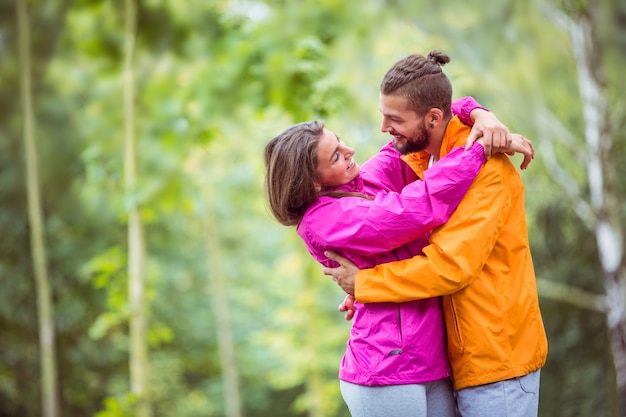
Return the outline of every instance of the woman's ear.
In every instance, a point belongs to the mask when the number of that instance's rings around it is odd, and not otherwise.
[[[322,188],[320,184],[316,181],[314,183],[316,192],[320,192]]]

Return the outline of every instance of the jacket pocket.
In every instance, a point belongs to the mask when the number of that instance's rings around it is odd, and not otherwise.
[[[449,304],[451,315],[453,320],[454,332],[454,336],[456,340],[456,344],[459,352],[463,353],[464,349],[464,345],[463,343],[462,336],[458,322],[456,310],[451,296],[446,297]],[[448,337],[452,337],[452,335],[448,335]]]
[[[403,353],[403,349],[402,348],[404,344],[403,337],[403,330],[402,311],[402,307],[398,305],[397,310],[397,337],[398,347],[393,349],[387,353],[386,357],[392,356],[399,355]]]

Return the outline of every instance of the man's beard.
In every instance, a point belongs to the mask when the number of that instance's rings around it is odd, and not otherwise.
[[[422,151],[429,145],[430,141],[430,134],[426,129],[425,124],[422,120],[422,123],[417,126],[412,135],[403,137],[407,140],[403,143],[399,144],[394,140],[394,146],[400,153],[404,155],[408,154]]]

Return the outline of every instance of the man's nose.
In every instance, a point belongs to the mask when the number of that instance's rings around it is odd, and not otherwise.
[[[383,118],[380,128],[381,132],[385,132],[385,133],[390,131],[390,127],[385,118]]]

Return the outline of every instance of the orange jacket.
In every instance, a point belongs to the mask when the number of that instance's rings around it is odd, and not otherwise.
[[[442,299],[448,338],[448,354],[452,369],[455,390],[525,375],[539,369],[545,364],[547,353],[547,340],[539,307],[534,270],[529,246],[525,214],[524,189],[520,175],[507,156],[500,154],[487,161],[459,206],[447,223],[433,231],[430,244],[423,251],[425,256],[419,256],[362,270],[357,274],[355,294],[359,302],[402,302],[444,295]],[[464,145],[470,129],[454,117],[447,127],[440,152],[442,157],[454,147]],[[421,178],[428,164],[429,155],[423,152],[409,155],[405,159]]]

